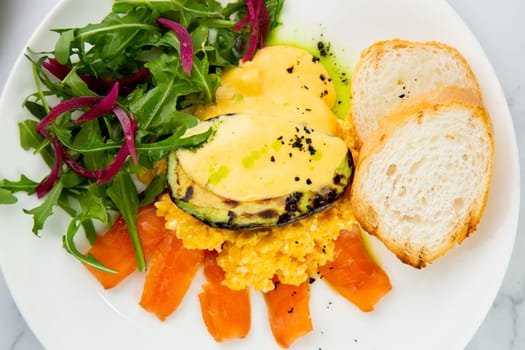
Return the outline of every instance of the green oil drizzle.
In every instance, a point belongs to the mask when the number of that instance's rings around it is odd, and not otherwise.
[[[210,169],[210,175],[208,179],[208,183],[212,185],[216,185],[222,180],[228,176],[231,171],[227,166],[223,165],[222,165],[217,168],[213,169]]]
[[[242,164],[244,168],[250,168],[254,166],[256,160],[260,159],[262,156],[268,152],[268,146],[264,145],[261,149],[253,151],[245,157],[242,160]]]
[[[311,157],[312,161],[318,161],[322,160],[323,156],[323,154],[321,150],[317,149],[316,149],[314,154]]]

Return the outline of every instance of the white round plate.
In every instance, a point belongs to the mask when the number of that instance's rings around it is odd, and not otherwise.
[[[496,152],[493,181],[486,211],[477,231],[462,244],[424,270],[417,270],[402,264],[372,237],[371,242],[375,254],[390,277],[394,289],[377,305],[375,312],[364,313],[336,294],[319,279],[312,284],[310,305],[314,330],[293,345],[293,349],[460,349],[466,345],[482,321],[497,294],[509,261],[516,231],[519,206],[519,175],[517,149],[512,122],[500,85],[490,64],[476,40],[462,21],[444,0],[286,0],[282,20],[284,24],[280,36],[292,40],[318,40],[322,32],[324,41],[329,41],[340,62],[353,66],[362,50],[373,42],[397,37],[415,40],[437,40],[457,47],[470,63],[479,80],[494,125]],[[52,350],[67,349],[172,349],[177,348],[210,349],[279,349],[270,332],[264,303],[259,293],[252,293],[252,329],[248,338],[218,344],[213,341],[202,322],[198,297],[202,276],[197,277],[179,309],[163,324],[138,305],[142,289],[143,275],[137,273],[113,290],[104,291],[82,266],[62,249],[61,237],[67,227],[67,217],[58,215],[46,223],[41,239],[31,234],[32,218],[21,211],[38,205],[35,199],[22,196],[17,205],[3,206],[0,212],[0,263],[11,293],[28,323],[45,348]],[[36,180],[48,172],[39,159],[19,147],[17,123],[27,117],[20,106],[25,96],[35,90],[29,62],[21,55],[8,81],[0,103],[1,116],[0,143],[0,178],[18,179],[22,172]],[[27,46],[37,50],[52,49],[57,36],[49,28],[77,26],[99,21],[111,8],[111,0],[64,0],[38,29]]]

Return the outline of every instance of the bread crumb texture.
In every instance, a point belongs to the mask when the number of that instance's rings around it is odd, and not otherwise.
[[[392,125],[384,125],[384,134],[377,130],[363,147],[353,186],[352,203],[357,218],[368,231],[377,235],[402,261],[421,268],[443,254],[457,242],[461,242],[477,225],[484,209],[491,178],[493,155],[492,131],[485,111],[481,108],[452,103],[430,107],[401,118],[392,117]]]
[[[465,58],[453,47],[437,42],[418,42],[395,39],[376,43],[363,51],[354,71],[352,87],[352,103],[351,107],[352,115],[360,140],[364,141],[377,126],[380,120],[405,100],[430,90],[452,85],[467,88],[477,93],[481,97],[481,92],[475,76]]]

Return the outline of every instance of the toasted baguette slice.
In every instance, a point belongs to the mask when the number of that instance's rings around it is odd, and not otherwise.
[[[445,253],[475,230],[484,210],[491,180],[494,153],[493,134],[488,114],[471,90],[454,87],[448,87],[419,96],[382,120],[377,128],[366,140],[361,149],[351,192],[351,205],[356,218],[366,231],[378,237],[400,260],[417,268],[423,267]]]
[[[351,113],[359,141],[363,142],[377,126],[380,119],[389,114],[403,101],[430,90],[451,85],[472,89],[481,101],[482,97],[477,80],[465,58],[454,48],[438,42],[418,42],[394,39],[375,43],[363,51],[355,68],[353,76]]]

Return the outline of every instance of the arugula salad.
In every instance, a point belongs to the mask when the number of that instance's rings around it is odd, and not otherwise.
[[[0,179],[0,204],[16,204],[16,192],[24,192],[42,199],[38,206],[23,211],[33,217],[33,234],[39,235],[46,221],[58,207],[72,218],[62,239],[65,250],[88,265],[111,272],[93,256],[82,254],[75,245],[74,237],[82,231],[93,245],[97,237],[95,221],[109,226],[115,213],[120,213],[126,222],[136,255],[138,270],[145,271],[146,263],[137,228],[136,217],[139,207],[152,203],[166,187],[165,174],[155,175],[146,185],[137,180],[140,174],[155,169],[157,163],[173,150],[200,146],[210,136],[211,130],[188,137],[183,137],[187,129],[196,125],[200,121],[188,112],[191,107],[213,103],[223,69],[250,59],[258,48],[263,46],[271,29],[278,25],[278,16],[284,0],[238,0],[224,5],[215,0],[114,0],[111,12],[100,22],[76,28],[56,28],[57,40],[54,49],[38,53],[29,48],[26,57],[31,60],[36,90],[22,102],[28,118],[18,123],[21,148],[41,156],[51,171],[42,179],[35,179],[29,174],[16,179]]]

